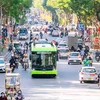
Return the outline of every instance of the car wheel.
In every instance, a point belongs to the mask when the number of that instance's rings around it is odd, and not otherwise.
[[[80,65],[82,65],[82,62],[80,62]]]
[[[61,59],[61,57],[58,58]]]
[[[69,61],[68,64],[69,65],[70,65]]]
[[[82,83],[82,81],[79,82]]]

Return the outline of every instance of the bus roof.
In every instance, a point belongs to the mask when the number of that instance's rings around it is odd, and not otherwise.
[[[56,52],[57,51],[56,46],[52,43],[42,43],[44,44],[40,43],[32,43],[31,46],[31,51],[34,52],[38,51],[43,52],[43,51],[46,52],[51,52],[49,51],[54,52],[52,51]]]

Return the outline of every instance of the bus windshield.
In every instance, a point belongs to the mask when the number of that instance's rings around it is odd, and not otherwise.
[[[38,53],[32,53],[32,67],[36,69],[34,70],[38,69],[45,70],[51,70],[49,69],[53,70],[53,68],[56,68],[56,53],[52,52],[48,53],[40,52],[41,53],[36,52]]]

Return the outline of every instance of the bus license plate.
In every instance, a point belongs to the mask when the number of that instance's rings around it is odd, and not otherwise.
[[[45,74],[45,72],[42,72],[42,74]]]

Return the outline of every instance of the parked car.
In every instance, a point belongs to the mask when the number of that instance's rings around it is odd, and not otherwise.
[[[0,72],[5,72],[6,66],[4,59],[5,58],[0,58]]]
[[[79,72],[79,79],[80,83],[90,81],[98,82],[98,75],[97,71],[95,67],[82,67],[82,68]]]
[[[82,59],[79,52],[70,52],[68,59],[68,64],[82,64]]]

